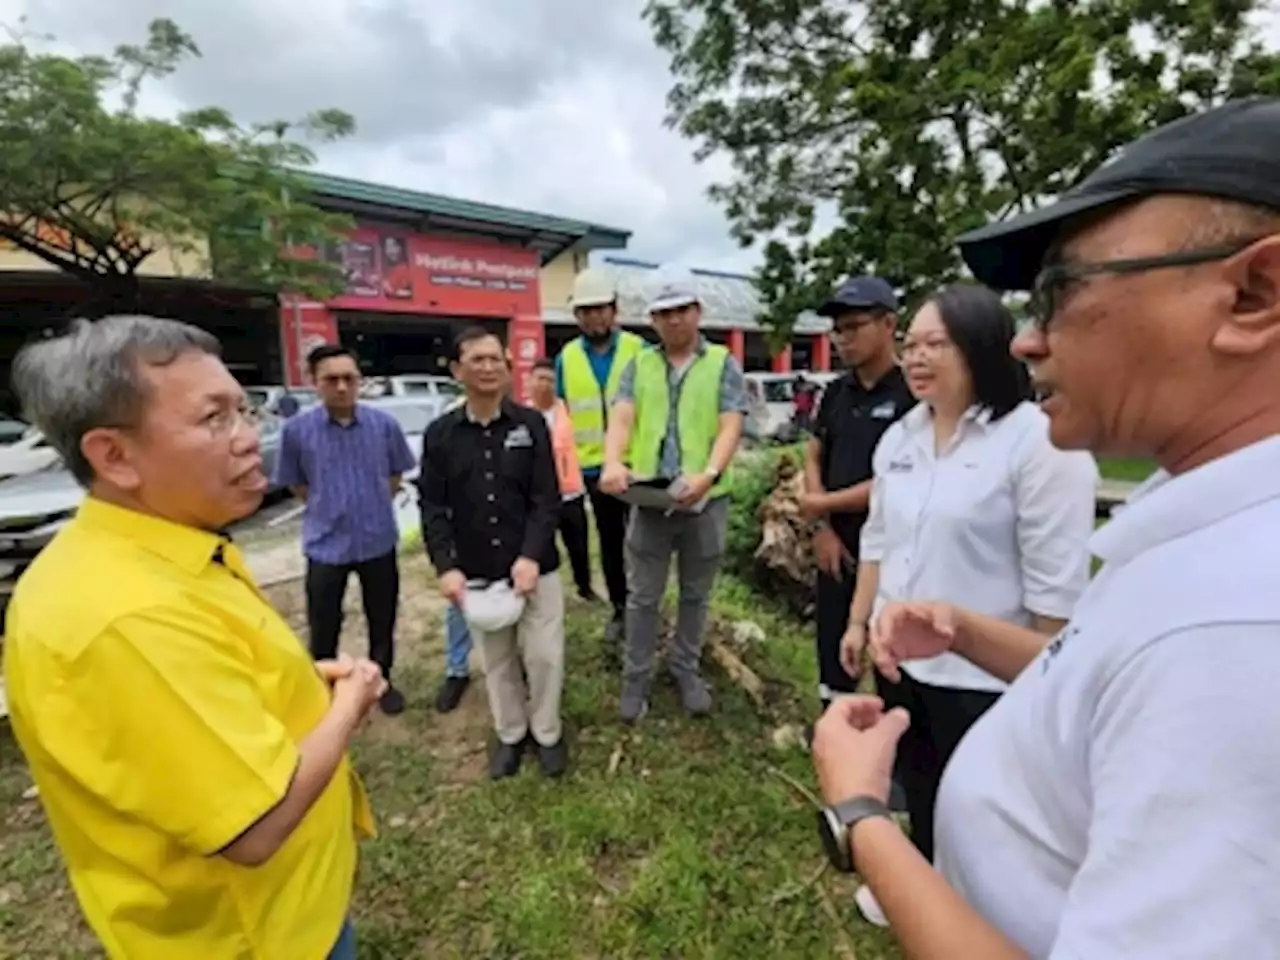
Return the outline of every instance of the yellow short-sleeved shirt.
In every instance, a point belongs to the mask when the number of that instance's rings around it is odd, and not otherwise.
[[[346,761],[290,838],[264,866],[243,868],[216,854],[283,798],[298,762],[298,745],[328,711],[331,696],[301,644],[255,586],[236,547],[214,535],[89,499],[20,580],[7,615],[4,664],[12,721],[86,917],[112,957],[140,960],[324,960],[348,911],[356,866],[358,836],[374,831],[367,797]]]

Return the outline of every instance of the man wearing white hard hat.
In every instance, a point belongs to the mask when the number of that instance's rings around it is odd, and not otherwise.
[[[694,276],[686,268],[664,267],[657,270],[649,312],[661,343],[644,347],[627,366],[620,379],[605,444],[605,465],[600,485],[609,493],[623,494],[633,482],[665,488],[670,497],[670,507],[636,506],[626,538],[629,584],[624,675],[620,712],[624,723],[636,723],[648,709],[648,693],[659,628],[660,609],[673,553],[678,560],[679,606],[670,666],[686,711],[694,716],[709,713],[712,697],[700,673],[701,650],[710,594],[724,549],[728,505],[725,475],[739,442],[747,403],[743,370],[725,347],[708,343],[699,332],[701,305]]]
[[[570,304],[582,335],[564,347],[556,358],[557,393],[569,408],[578,458],[593,512],[600,545],[601,565],[614,615],[606,629],[605,644],[612,651],[623,634],[627,591],[623,546],[629,507],[600,489],[600,477],[604,461],[604,442],[609,408],[613,403],[622,371],[644,345],[643,338],[618,328],[617,288],[610,274],[599,268],[587,268],[576,277]]]

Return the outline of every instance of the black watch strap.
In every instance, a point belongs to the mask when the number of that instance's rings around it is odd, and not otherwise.
[[[851,873],[855,870],[850,841],[850,835],[853,827],[862,820],[873,817],[893,818],[890,809],[879,799],[869,796],[857,796],[819,810],[819,829],[825,851],[833,867],[842,872]]]

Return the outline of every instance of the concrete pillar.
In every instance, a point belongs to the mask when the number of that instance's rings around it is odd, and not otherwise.
[[[745,334],[743,330],[739,328],[734,328],[728,331],[727,345],[732,355],[738,362],[740,366],[745,364]]]
[[[788,345],[785,349],[773,356],[772,361],[772,372],[777,373],[787,373],[791,372],[792,354],[791,347]]]
[[[812,369],[816,372],[829,372],[831,368],[831,342],[829,337],[825,334],[812,335]]]

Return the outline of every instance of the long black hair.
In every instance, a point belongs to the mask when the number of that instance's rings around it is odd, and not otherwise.
[[[929,300],[938,310],[948,335],[960,353],[968,369],[977,406],[989,411],[992,419],[997,420],[1011,412],[1018,404],[1031,396],[1030,378],[1026,366],[1011,354],[1011,343],[1017,331],[1015,319],[997,294],[987,287],[966,283],[945,287]]]

